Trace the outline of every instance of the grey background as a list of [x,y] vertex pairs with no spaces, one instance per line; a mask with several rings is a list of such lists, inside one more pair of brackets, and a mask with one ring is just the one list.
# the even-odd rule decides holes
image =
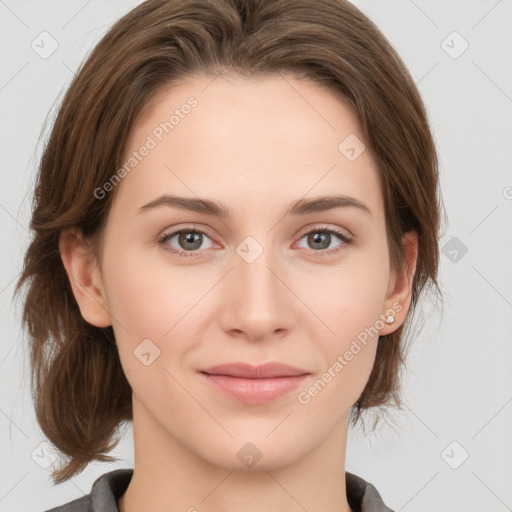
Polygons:
[[[449,222],[444,229],[440,281],[446,301],[443,316],[427,304],[418,321],[424,328],[412,345],[404,385],[405,408],[370,436],[359,430],[349,433],[346,468],[375,484],[387,505],[397,511],[416,512],[439,510],[454,512],[512,510],[512,207],[512,1],[494,0],[359,0],[353,2],[375,22],[393,44],[409,68],[426,103],[440,157],[441,185]],[[140,1],[65,0],[59,1],[0,0],[0,241],[0,311],[2,326],[0,351],[0,512],[42,511],[88,493],[95,478],[118,467],[133,467],[132,429],[128,427],[118,448],[112,454],[121,458],[117,464],[91,464],[81,475],[54,488],[49,477],[50,452],[35,419],[29,391],[30,380],[19,304],[12,301],[12,292],[29,239],[28,229],[34,173],[42,149],[38,139],[45,118],[68,85],[77,66],[111,24]],[[44,30],[59,44],[54,54],[43,59],[30,45],[40,42]],[[46,38],[45,49],[50,49],[51,40]]]

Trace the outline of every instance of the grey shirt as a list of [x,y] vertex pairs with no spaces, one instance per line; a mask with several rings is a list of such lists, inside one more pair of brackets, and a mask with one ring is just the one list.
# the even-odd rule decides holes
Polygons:
[[[133,469],[118,469],[104,474],[96,479],[89,494],[45,512],[120,512],[116,502],[126,490],[133,474]],[[354,474],[345,471],[347,497],[348,503],[354,512],[395,512],[386,506],[376,488],[370,483]]]

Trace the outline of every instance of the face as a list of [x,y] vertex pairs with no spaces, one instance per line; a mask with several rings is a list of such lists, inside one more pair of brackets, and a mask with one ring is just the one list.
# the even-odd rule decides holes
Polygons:
[[[351,408],[363,391],[374,363],[378,334],[388,334],[402,323],[407,301],[390,269],[382,195],[374,160],[364,147],[358,120],[347,104],[316,85],[290,77],[274,76],[254,79],[197,77],[158,95],[132,129],[124,156],[127,171],[119,184],[102,189],[116,194],[107,222],[101,264],[91,281],[98,291],[98,301],[77,296],[84,318],[95,325],[113,325],[122,365],[133,392],[134,415],[142,428],[163,434],[170,446],[178,446],[204,461],[229,469],[243,467],[242,447],[252,455],[263,454],[258,466],[273,469],[303,457],[345,430]],[[232,368],[214,377],[212,367],[229,363],[245,363],[255,366],[278,362],[296,368],[298,376],[280,377],[261,379],[234,378]],[[382,320],[392,312],[397,318],[389,327]],[[318,201],[327,196],[338,201]],[[161,199],[166,195],[184,199]]]

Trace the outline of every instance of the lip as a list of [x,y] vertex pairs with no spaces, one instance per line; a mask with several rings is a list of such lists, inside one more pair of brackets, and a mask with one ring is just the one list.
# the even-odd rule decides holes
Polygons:
[[300,385],[310,373],[304,370],[280,363],[269,363],[259,366],[253,366],[246,363],[228,363],[198,371],[207,381],[233,398],[244,403],[254,404],[270,402],[288,393]]
[[250,379],[263,379],[283,377],[292,377],[310,373],[305,370],[281,363],[273,362],[258,366],[253,366],[247,363],[240,362],[223,364],[200,370],[202,372],[211,375],[220,375],[243,378]]

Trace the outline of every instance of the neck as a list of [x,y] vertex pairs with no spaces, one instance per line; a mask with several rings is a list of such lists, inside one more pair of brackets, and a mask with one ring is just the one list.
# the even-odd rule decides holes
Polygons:
[[265,464],[264,452],[259,461],[250,469],[241,470],[239,461],[221,466],[199,456],[172,436],[134,399],[133,418],[133,428],[135,452],[134,472],[128,488],[118,502],[120,512],[141,512],[145,510],[156,512],[186,511],[191,512],[233,512],[241,510],[248,512],[295,510],[342,512],[352,512],[347,502],[344,467],[348,419],[337,428],[313,450],[290,463],[286,461],[274,465]]

